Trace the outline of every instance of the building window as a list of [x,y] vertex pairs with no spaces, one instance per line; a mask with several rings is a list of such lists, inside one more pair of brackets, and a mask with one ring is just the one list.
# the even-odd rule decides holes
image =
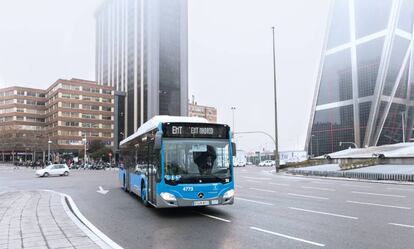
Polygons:
[[108,138],[112,137],[112,133],[102,133],[102,136],[105,137],[110,137]]
[[69,127],[79,127],[79,122],[64,122],[63,125]]
[[63,108],[75,109],[79,109],[79,104],[71,103],[67,103],[63,102],[62,105]]
[[63,89],[70,90],[80,91],[80,86],[77,86],[64,84],[62,86]]
[[112,91],[107,89],[102,89],[102,94],[112,94]]
[[37,93],[33,92],[27,92],[27,96],[36,97],[37,97]]
[[111,107],[102,106],[102,111],[110,111],[108,112],[112,111]]
[[92,114],[82,114],[82,118],[87,119],[97,119],[97,116]]

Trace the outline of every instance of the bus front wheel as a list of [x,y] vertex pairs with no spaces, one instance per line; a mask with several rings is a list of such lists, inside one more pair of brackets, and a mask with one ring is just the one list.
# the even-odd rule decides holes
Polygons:
[[141,183],[141,198],[143,205],[147,207],[148,205],[148,201],[147,192],[145,186],[145,184],[143,183]]

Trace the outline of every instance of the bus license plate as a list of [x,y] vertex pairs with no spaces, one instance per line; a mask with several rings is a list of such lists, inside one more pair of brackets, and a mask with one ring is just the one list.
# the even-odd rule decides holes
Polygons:
[[200,206],[209,205],[209,201],[194,201],[193,204],[193,206]]

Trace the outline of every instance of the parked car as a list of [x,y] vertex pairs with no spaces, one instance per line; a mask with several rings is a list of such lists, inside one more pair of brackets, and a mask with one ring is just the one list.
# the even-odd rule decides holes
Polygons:
[[48,166],[43,169],[40,169],[36,171],[36,175],[40,177],[57,176],[68,176],[70,172],[70,171],[67,165],[65,164],[53,164]]

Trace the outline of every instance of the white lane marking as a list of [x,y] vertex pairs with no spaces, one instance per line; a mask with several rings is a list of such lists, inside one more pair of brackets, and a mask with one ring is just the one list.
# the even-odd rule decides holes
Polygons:
[[259,201],[254,200],[238,197],[237,197],[234,199],[250,202],[260,204],[272,206],[275,204]]
[[225,219],[215,216],[199,212],[195,211],[193,211],[193,212],[198,214],[204,216],[214,219],[222,221],[229,223],[232,221]]
[[259,181],[249,180],[245,180],[248,182],[258,183],[262,183]]
[[393,190],[408,191],[413,191],[414,193],[414,189],[411,189],[407,188],[409,189],[399,188],[386,188],[389,190]]
[[271,180],[271,178],[256,177],[253,177],[243,176],[243,178],[257,180]]
[[272,185],[283,186],[290,186],[290,184],[281,183],[277,183],[269,182],[268,184]]
[[249,189],[254,190],[264,192],[276,193],[276,191],[264,189],[255,188],[251,188]]
[[409,225],[396,223],[388,223],[388,224],[396,226],[405,227],[410,228],[414,228],[414,226],[413,225]]
[[236,184],[235,188],[245,188],[243,186],[237,185]]
[[341,184],[341,186],[353,187],[360,188],[372,188],[372,186],[357,185],[351,184]]
[[410,207],[397,206],[381,204],[373,203],[362,202],[354,201],[347,200],[346,202],[351,203],[365,205],[377,206],[384,207],[393,208],[409,210],[412,208]]
[[355,220],[359,218],[357,217],[350,216],[344,215],[331,213],[325,212],[317,211],[306,209],[299,208],[293,207],[289,207],[289,209],[300,211],[313,213],[326,215],[338,217],[349,219],[353,219]]
[[369,195],[380,196],[391,197],[402,198],[406,198],[406,196],[399,195],[385,194],[377,193],[363,192],[353,191],[350,193],[356,194]]
[[312,181],[311,183],[321,184],[328,185],[332,185],[333,183],[332,182],[328,182],[316,181]]
[[324,197],[315,196],[307,195],[297,194],[291,193],[287,193],[288,195],[300,197],[309,198],[316,199],[327,200],[330,198]]
[[245,169],[241,170],[244,172],[247,172],[247,170]]
[[263,229],[251,226],[250,229],[263,232],[266,233],[274,235],[288,239],[289,239],[302,242],[305,243],[314,245],[322,247],[326,246],[325,245],[320,243],[315,242],[291,236],[279,233],[278,233]]
[[304,186],[301,188],[308,189],[312,189],[326,191],[336,191],[336,189],[330,188],[326,188],[314,187],[310,187]]

